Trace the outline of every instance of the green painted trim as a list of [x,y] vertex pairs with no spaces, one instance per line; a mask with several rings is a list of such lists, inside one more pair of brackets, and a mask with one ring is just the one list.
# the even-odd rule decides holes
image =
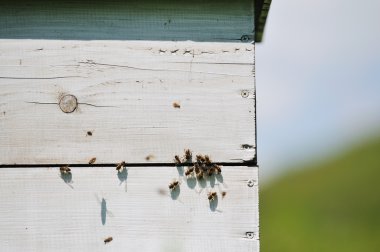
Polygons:
[[166,0],[162,1],[154,0],[130,0],[126,1],[120,0],[111,0],[107,1],[93,0],[71,1],[57,0],[45,1],[37,0],[33,1],[21,0],[8,1],[0,1],[0,38],[19,39],[68,39],[91,40],[166,40],[181,41],[185,40],[202,41],[249,42],[254,39],[254,5],[252,0],[237,0],[233,1],[223,0],[196,0],[192,1],[176,0]]

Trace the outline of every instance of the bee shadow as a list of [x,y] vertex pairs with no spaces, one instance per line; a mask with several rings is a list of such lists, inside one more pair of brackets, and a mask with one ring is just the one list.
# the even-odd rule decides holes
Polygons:
[[65,183],[71,188],[74,189],[72,185],[71,184],[73,183],[72,178],[72,173],[70,172],[66,173],[62,173],[61,172],[60,177],[64,182]]
[[181,165],[177,165],[176,167],[179,175],[180,177],[184,176],[184,166]]
[[215,176],[216,180],[222,184],[224,183],[224,179],[222,174],[218,173],[220,174],[216,174]]
[[211,211],[214,212],[217,210],[218,202],[218,197],[215,197],[214,199],[209,202],[209,206]]
[[207,177],[208,182],[209,181],[211,189],[212,188],[214,188],[216,179],[215,180],[215,175],[214,174],[212,175]]
[[105,225],[106,224],[107,208],[107,204],[105,199],[103,198],[102,197],[101,206],[101,219],[102,225]]
[[197,183],[197,182],[196,178],[192,177],[190,177],[186,179],[187,186],[191,189],[194,189]]
[[206,179],[202,178],[200,178],[199,180],[198,178],[198,183],[201,188],[203,189],[207,187],[207,183]]
[[118,172],[117,174],[119,181],[120,181],[119,186],[123,183],[125,183],[125,191],[127,191],[127,185],[128,171],[125,167],[122,171],[123,172]]
[[99,204],[100,204],[101,208],[100,214],[102,225],[104,225],[106,224],[107,216],[108,215],[112,217],[113,217],[113,215],[107,208],[107,203],[105,199],[103,198],[100,200],[96,193],[95,195],[96,199]]
[[180,186],[177,186],[175,189],[171,190],[170,195],[172,199],[173,200],[177,200],[180,194]]

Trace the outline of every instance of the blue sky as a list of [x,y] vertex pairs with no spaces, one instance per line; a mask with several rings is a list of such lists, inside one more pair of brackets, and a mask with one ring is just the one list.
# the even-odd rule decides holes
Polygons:
[[327,157],[380,130],[380,1],[372,0],[357,1],[349,0],[339,0],[331,1],[325,0],[311,1],[297,0],[279,1],[273,0],[267,23],[263,43],[257,44],[256,51],[258,138],[258,160],[260,167],[262,180],[267,181],[302,163]]

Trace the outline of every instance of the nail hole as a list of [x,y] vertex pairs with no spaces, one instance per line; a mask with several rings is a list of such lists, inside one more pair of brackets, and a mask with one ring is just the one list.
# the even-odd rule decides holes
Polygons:
[[249,179],[247,183],[248,187],[253,187],[255,183],[255,181],[251,179],[250,181]]
[[244,42],[248,42],[250,39],[248,35],[244,35],[241,37],[241,41]]
[[243,90],[242,92],[241,90],[241,95],[243,98],[247,98],[249,95],[249,91],[247,90]]
[[246,232],[246,237],[249,239],[253,239],[254,237],[254,232]]
[[255,148],[254,147],[253,145],[246,144],[242,144],[241,147],[246,150],[251,149]]

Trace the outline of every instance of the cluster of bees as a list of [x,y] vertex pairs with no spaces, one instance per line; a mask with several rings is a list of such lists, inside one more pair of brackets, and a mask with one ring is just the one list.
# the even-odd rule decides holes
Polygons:
[[[214,163],[212,161],[208,155],[196,155],[195,161],[193,163],[193,157],[192,153],[190,149],[185,149],[182,159],[177,155],[175,155],[174,160],[176,166],[188,166],[184,174],[188,178],[194,177],[199,180],[205,179],[214,175],[218,175],[222,173],[222,169],[221,166]],[[179,180],[175,180],[170,183],[168,187],[172,191],[176,189],[180,184]],[[217,197],[217,192],[209,192],[207,195],[209,202],[214,201]],[[221,193],[223,199],[227,193],[223,190]]]
[[[175,154],[174,161],[177,166],[187,166],[185,173],[186,178],[190,178],[194,177],[199,180],[206,179],[214,175],[218,175],[222,173],[222,169],[220,165],[213,163],[208,155],[196,155],[194,163],[192,153],[190,149],[186,149],[182,158]],[[60,166],[60,173],[63,175],[71,174],[71,170],[68,165]],[[216,191],[212,191],[207,194],[207,199],[211,202],[217,199],[218,195]],[[123,172],[126,167],[126,162],[122,161],[116,165],[116,169],[119,173]],[[180,184],[179,180],[175,180],[169,184],[169,190],[172,191],[176,189]],[[109,238],[104,239],[104,243],[106,244],[112,241],[114,239],[111,237],[107,237]],[[89,160],[88,164],[93,164],[97,161],[95,157]],[[222,198],[226,197],[227,192],[223,191],[221,193]]]

